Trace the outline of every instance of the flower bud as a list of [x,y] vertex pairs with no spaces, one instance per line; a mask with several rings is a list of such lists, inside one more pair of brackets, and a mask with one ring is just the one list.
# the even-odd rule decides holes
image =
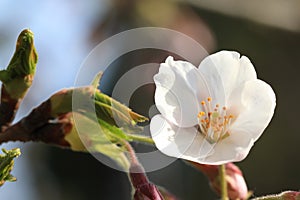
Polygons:
[[[226,177],[228,193],[228,197],[233,200],[240,199],[240,200],[247,199],[248,195],[248,191],[246,183],[244,179],[241,171],[237,166],[232,163],[228,163],[224,166],[226,166]],[[220,194],[220,188],[219,173],[218,166],[216,165],[207,165],[190,162],[193,166],[202,171],[208,178],[210,182],[211,187],[215,190],[217,194]]]
[[164,199],[155,185],[149,182],[147,177],[146,176],[142,167],[138,164],[132,164],[129,170],[130,174],[129,172],[130,179],[132,184],[136,190],[134,196],[134,200],[162,200]]

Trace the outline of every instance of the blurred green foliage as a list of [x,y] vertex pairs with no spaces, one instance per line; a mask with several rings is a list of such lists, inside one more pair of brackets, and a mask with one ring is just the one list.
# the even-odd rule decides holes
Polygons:
[[3,149],[2,150],[4,154],[1,154],[0,157],[0,186],[2,186],[6,181],[13,182],[11,181],[16,181],[16,178],[9,173],[12,171],[14,164],[14,158],[18,157],[21,154],[20,149],[16,148],[16,149],[7,150]]

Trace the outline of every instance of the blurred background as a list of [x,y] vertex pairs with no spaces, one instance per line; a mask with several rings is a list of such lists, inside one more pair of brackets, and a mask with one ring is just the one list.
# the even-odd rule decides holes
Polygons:
[[[260,0],[246,1],[188,0],[184,1],[154,0],[92,0],[88,1],[72,0],[19,1],[3,0],[0,3],[0,68],[6,67],[13,53],[17,36],[25,28],[30,28],[35,34],[35,43],[39,56],[39,60],[35,80],[18,113],[16,121],[59,89],[72,86],[81,64],[90,51],[100,42],[116,33],[133,28],[147,26],[154,26],[170,28],[186,34],[198,41],[210,53],[224,49],[237,51],[249,57],[256,68],[259,78],[271,84],[277,96],[277,108],[272,122],[245,160],[237,164],[242,169],[249,188],[258,196],[273,193],[278,193],[284,190],[300,190],[300,163],[299,148],[300,138],[298,108],[300,97],[299,85],[300,61],[300,2],[296,0]],[[88,154],[74,152],[36,143],[11,143],[0,146],[6,148],[21,147],[22,156],[17,159],[13,173],[19,180],[15,183],[6,183],[0,189],[0,199],[42,200],[55,199],[59,200],[114,199],[130,199],[130,187],[127,175],[104,165]],[[166,188],[182,200],[207,199],[217,199],[216,195],[210,190],[206,178],[198,171],[180,161],[177,161],[165,168],[148,174],[151,181]],[[116,73],[106,75],[101,89],[110,95],[115,83],[122,73],[139,64],[163,61],[169,53],[151,49],[131,52],[123,56],[112,66]],[[148,109],[153,103],[154,85],[148,85],[139,89],[132,98],[130,107],[143,114],[148,115]],[[200,63],[199,58],[194,58],[194,63]]]

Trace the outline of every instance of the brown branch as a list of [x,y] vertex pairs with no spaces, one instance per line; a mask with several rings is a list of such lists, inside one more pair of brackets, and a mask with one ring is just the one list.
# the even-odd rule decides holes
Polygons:
[[73,125],[69,119],[72,113],[68,113],[60,115],[59,118],[55,119],[51,116],[51,102],[48,100],[35,109],[26,117],[17,123],[11,126],[5,130],[0,134],[0,144],[11,141],[20,141],[24,142],[33,141],[40,141],[44,142],[48,144],[53,144],[58,145],[64,147],[70,147],[70,145],[64,138],[66,134],[70,131]]
[[[70,133],[73,126],[72,119],[72,94],[75,89],[73,87],[72,89],[64,89],[58,92],[53,95],[47,100],[34,109],[32,111],[29,115],[25,117],[15,124],[8,126],[2,127],[0,134],[0,144],[5,142],[14,141],[20,141],[24,142],[33,141],[40,141],[44,142],[48,144],[53,144],[58,145],[64,147],[70,147],[70,144],[65,140],[65,136]],[[92,98],[93,92],[89,87],[76,89],[84,98]],[[3,108],[3,112],[0,117],[0,118],[6,115]],[[3,104],[3,107],[8,107]]]
[[5,88],[6,87],[2,87],[1,91],[1,95],[0,114],[0,127],[7,126],[8,126],[10,122],[12,122],[15,116],[15,114],[18,109],[20,102],[20,101],[13,98],[8,94]]

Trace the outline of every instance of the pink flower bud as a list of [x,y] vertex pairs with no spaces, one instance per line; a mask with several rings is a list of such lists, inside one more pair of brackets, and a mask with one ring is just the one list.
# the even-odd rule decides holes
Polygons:
[[[226,175],[228,194],[229,198],[233,200],[239,199],[242,200],[247,198],[248,196],[248,191],[246,183],[244,179],[241,171],[237,166],[232,163],[227,163],[226,166]],[[190,162],[193,166],[202,171],[208,178],[210,182],[211,187],[215,190],[217,194],[220,194],[220,188],[219,173],[218,166],[216,165],[207,165]]]
[[140,165],[136,164],[133,164],[130,168],[129,170],[130,174],[129,174],[131,181],[132,184],[136,190],[134,196],[134,200],[163,200],[163,198],[156,186],[148,181],[148,178],[147,178],[143,169]]

